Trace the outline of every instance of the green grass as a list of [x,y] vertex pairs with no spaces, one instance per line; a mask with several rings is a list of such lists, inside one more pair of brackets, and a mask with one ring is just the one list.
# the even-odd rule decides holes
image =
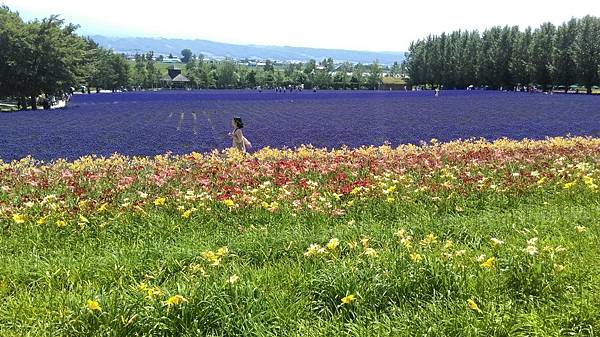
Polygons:
[[[190,220],[184,220],[173,211],[158,212],[147,216],[128,214],[116,219],[107,227],[98,226],[84,230],[58,230],[55,226],[31,225],[6,228],[0,233],[0,335],[7,336],[322,336],[595,336],[600,330],[600,250],[598,232],[600,228],[600,204],[592,195],[540,194],[483,203],[464,200],[461,211],[439,209],[426,202],[381,203],[367,202],[342,217],[333,218],[324,215],[256,210],[197,212]],[[303,255],[311,243],[326,244],[333,236],[342,242],[335,253],[310,258]],[[403,228],[414,235],[413,244],[424,259],[418,263],[413,262],[394,233]],[[230,249],[221,267],[211,267],[200,257],[203,251],[216,250],[224,245]],[[146,299],[138,284],[143,282],[161,288],[164,294],[155,299]],[[367,257],[360,242],[353,251],[346,244],[366,237],[379,256]],[[497,257],[497,264],[489,271],[474,260],[481,254]],[[538,237],[539,254],[531,257],[523,251],[532,237]],[[169,307],[162,302],[175,293],[184,296],[187,302]],[[418,242],[429,233],[435,233],[439,242],[423,248]],[[102,314],[86,309],[87,299],[96,299],[102,307]],[[465,255],[446,260],[441,254],[466,249]],[[349,305],[341,305],[341,297],[356,293],[357,300]],[[481,314],[467,307],[468,298],[478,302]],[[566,252],[549,253],[544,247],[566,247]],[[492,237],[504,240],[504,244],[495,248],[489,243]],[[232,274],[240,277],[234,285],[226,283]],[[587,231],[578,234],[573,228],[578,225],[587,227]],[[453,240],[454,247],[444,248],[446,240]],[[564,271],[556,272],[556,265],[565,265]]]

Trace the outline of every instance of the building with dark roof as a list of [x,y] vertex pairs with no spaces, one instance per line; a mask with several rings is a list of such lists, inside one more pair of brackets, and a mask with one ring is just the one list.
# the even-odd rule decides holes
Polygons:
[[170,67],[167,74],[160,79],[161,83],[164,87],[175,88],[186,88],[189,84],[190,80],[182,74],[180,69],[174,67]]

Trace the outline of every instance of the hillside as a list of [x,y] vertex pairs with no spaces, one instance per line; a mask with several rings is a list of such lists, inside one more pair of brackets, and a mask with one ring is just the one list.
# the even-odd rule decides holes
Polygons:
[[330,56],[337,61],[347,61],[365,63],[370,63],[376,59],[383,64],[392,64],[396,61],[401,62],[404,58],[404,52],[378,52],[331,49],[306,48],[302,47],[278,46],[244,45],[230,44],[204,40],[153,38],[144,38],[134,37],[130,38],[110,37],[94,35],[90,37],[102,46],[122,53],[131,53],[152,51],[157,54],[166,54],[180,55],[181,50],[189,48],[196,54],[200,53],[211,58],[217,58],[230,57],[236,59],[267,59],[285,61],[293,60],[304,61],[311,59],[319,60]]

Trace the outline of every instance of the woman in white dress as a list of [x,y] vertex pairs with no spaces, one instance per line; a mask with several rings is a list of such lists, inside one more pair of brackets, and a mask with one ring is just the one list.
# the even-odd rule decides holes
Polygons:
[[245,138],[242,131],[243,125],[242,119],[239,117],[234,117],[232,120],[232,125],[233,131],[228,134],[232,137],[232,143],[233,147],[244,153],[247,153],[247,148],[251,148],[251,143]]

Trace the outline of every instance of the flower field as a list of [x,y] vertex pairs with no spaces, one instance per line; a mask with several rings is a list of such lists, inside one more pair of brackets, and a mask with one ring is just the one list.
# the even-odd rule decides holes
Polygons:
[[454,140],[484,137],[489,140],[505,137],[512,139],[542,139],[546,137],[571,135],[600,137],[600,114],[598,97],[583,95],[553,95],[475,91],[443,91],[439,98],[426,91],[410,92],[335,91],[280,93],[243,90],[219,91],[185,91],[138,92],[109,94],[75,95],[68,109],[60,111],[31,111],[0,115],[0,159],[7,161],[32,155],[37,160],[52,160],[62,158],[73,160],[91,154],[106,156],[116,153],[127,155],[185,154],[194,151],[202,153],[231,146],[231,141],[227,134],[232,116],[241,115],[246,125],[245,134],[257,149],[269,146],[273,148],[294,147],[304,144],[312,144],[317,147],[338,148],[342,146],[382,145],[387,141],[393,146],[409,143],[415,144],[435,138],[443,142]]
[[209,336],[264,335],[314,336],[323,335],[380,336],[596,336],[600,330],[600,138],[573,137],[515,141],[505,139],[441,142],[434,140],[419,145],[375,146],[330,150],[303,146],[293,150],[264,148],[246,157],[232,151],[148,157],[109,156],[39,162],[29,158],[0,164],[0,333],[4,336]]

